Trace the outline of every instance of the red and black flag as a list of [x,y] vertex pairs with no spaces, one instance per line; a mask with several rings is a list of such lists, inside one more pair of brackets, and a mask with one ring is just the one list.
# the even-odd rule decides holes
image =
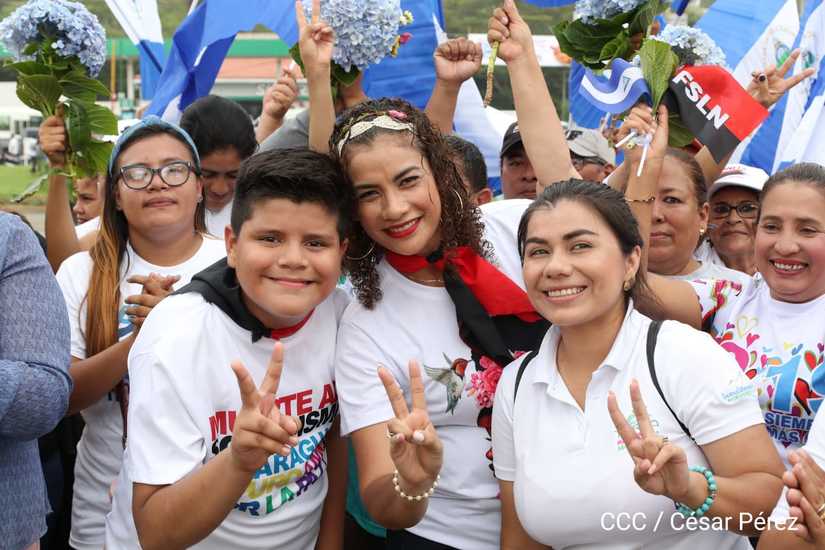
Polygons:
[[738,146],[768,115],[768,111],[750,96],[725,68],[713,65],[705,66],[684,66],[679,68],[670,82],[668,91],[662,99],[672,114],[677,114],[683,123],[703,145],[707,147],[716,161],[720,162]]

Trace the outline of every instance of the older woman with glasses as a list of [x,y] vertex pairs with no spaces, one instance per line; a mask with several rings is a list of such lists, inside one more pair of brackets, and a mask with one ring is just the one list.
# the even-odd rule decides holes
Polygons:
[[763,170],[740,164],[734,164],[727,167],[709,190],[709,216],[708,231],[709,239],[697,250],[696,257],[703,262],[709,262],[751,275],[756,272],[754,247],[755,225],[759,209],[759,194],[768,176]]

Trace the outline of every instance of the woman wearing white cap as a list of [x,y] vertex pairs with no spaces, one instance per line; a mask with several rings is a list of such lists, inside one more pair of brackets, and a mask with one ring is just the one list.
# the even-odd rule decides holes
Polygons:
[[759,208],[759,194],[769,175],[761,169],[741,164],[732,164],[725,168],[720,177],[709,189],[709,217],[708,232],[709,240],[704,242],[696,252],[695,257],[702,262],[709,262],[752,275],[756,272],[754,247],[755,223]]

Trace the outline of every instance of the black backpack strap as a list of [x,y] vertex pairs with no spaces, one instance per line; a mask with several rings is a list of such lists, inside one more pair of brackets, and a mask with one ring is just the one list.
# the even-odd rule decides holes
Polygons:
[[538,353],[539,349],[534,349],[527,354],[524,359],[520,365],[516,376],[514,392],[514,402],[517,395],[518,390],[522,377],[527,366],[535,357]]
[[647,357],[647,361],[651,378],[654,385],[662,400],[669,410],[685,434],[693,440],[693,438],[688,428],[679,418],[668,402],[662,390],[657,377],[654,357],[658,334],[662,324],[661,320],[655,320],[650,323],[647,335],[647,343],[646,347]]

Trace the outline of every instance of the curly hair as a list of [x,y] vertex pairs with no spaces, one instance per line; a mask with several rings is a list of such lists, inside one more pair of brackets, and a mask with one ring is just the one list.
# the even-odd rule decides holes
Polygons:
[[[441,202],[440,228],[441,232],[441,246],[444,250],[460,246],[468,246],[481,255],[490,257],[489,245],[483,240],[483,226],[479,210],[473,206],[454,161],[451,150],[439,131],[433,127],[426,115],[404,100],[392,98],[382,98],[361,103],[345,111],[337,120],[330,141],[330,150],[335,160],[339,162],[347,176],[347,184],[353,185],[348,176],[349,162],[348,152],[353,145],[367,146],[373,143],[377,136],[384,134],[399,136],[399,131],[375,127],[346,140],[339,152],[339,145],[345,138],[354,124],[386,115],[397,121],[409,123],[412,127],[412,144],[428,162]],[[369,236],[360,223],[355,223],[349,241],[349,250],[343,264],[355,289],[359,302],[370,310],[379,302],[382,296],[377,266],[383,256],[384,250]]]

